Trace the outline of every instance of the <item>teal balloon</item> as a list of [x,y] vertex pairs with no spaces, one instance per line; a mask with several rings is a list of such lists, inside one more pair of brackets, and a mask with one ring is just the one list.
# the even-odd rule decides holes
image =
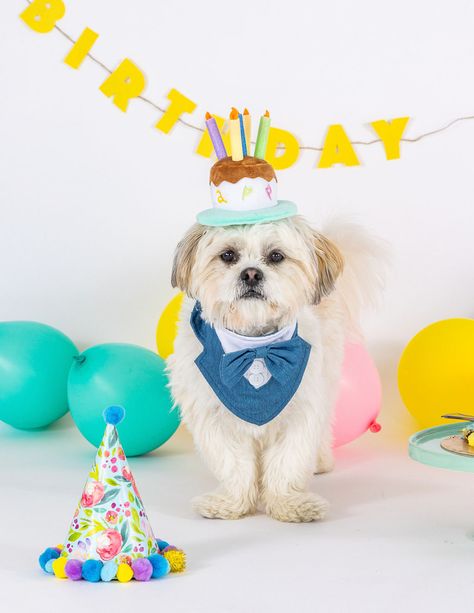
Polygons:
[[64,415],[68,411],[67,394],[67,381],[69,369],[78,350],[72,341],[57,329],[41,323],[25,321],[0,322],[0,420],[16,428],[29,430],[47,426]]
[[180,420],[178,409],[172,410],[172,400],[169,392],[164,360],[153,352],[138,346],[127,344],[111,343],[94,346],[83,352],[75,362],[70,370],[68,384],[68,398],[72,416],[78,428],[85,438],[96,447],[100,445],[104,432],[103,410],[110,405],[119,405],[125,408],[125,417],[117,427],[121,443],[126,455],[135,456],[147,453],[159,447],[171,437],[179,426]]

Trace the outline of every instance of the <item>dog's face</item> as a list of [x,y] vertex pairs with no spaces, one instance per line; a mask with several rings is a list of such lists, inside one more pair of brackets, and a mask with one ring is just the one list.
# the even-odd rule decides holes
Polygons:
[[343,266],[342,257],[336,246],[320,234],[311,229],[300,216],[262,224],[221,227],[207,227],[196,224],[191,228],[177,247],[172,274],[172,284],[201,302],[204,317],[215,326],[228,328],[242,334],[255,335],[263,334],[283,326],[295,320],[301,307],[310,304],[318,304],[322,297],[330,293]]

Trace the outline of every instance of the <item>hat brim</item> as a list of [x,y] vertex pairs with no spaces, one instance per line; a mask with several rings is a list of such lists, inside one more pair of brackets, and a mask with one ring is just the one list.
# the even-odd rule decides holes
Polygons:
[[203,225],[220,227],[218,226],[241,225],[261,223],[275,221],[293,216],[297,214],[297,208],[295,204],[289,201],[279,200],[278,204],[268,207],[254,210],[242,211],[214,208],[203,210],[197,216],[197,221]]

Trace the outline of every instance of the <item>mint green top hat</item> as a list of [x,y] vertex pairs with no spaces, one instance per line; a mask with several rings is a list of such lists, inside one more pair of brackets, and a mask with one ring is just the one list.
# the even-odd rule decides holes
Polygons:
[[197,216],[197,220],[200,224],[210,226],[224,226],[240,224],[251,224],[274,221],[293,216],[298,212],[295,204],[289,201],[277,199],[277,181],[273,167],[264,160],[255,157],[247,156],[236,162],[230,157],[225,157],[217,161],[211,169],[210,178],[210,184],[212,207],[200,212]]

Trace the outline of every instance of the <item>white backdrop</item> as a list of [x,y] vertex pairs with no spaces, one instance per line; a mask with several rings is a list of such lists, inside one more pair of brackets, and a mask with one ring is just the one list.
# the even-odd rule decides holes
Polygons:
[[[19,1],[0,4],[1,83],[0,112],[0,320],[31,319],[57,326],[82,347],[102,342],[131,342],[154,348],[154,330],[160,311],[173,294],[169,281],[173,248],[198,211],[209,204],[207,181],[210,161],[193,153],[199,135],[179,125],[168,136],[152,128],[160,114],[139,101],[133,101],[124,115],[97,89],[107,74],[87,59],[77,72],[61,62],[71,44],[57,32],[41,35],[32,31],[17,17],[27,3]],[[128,56],[148,75],[146,95],[164,107],[168,90],[175,87],[199,104],[191,120],[199,122],[206,110],[225,116],[230,105],[250,107],[255,118],[268,106],[275,125],[293,131],[305,144],[321,145],[328,124],[342,122],[352,140],[372,137],[368,121],[410,115],[407,137],[437,127],[457,116],[474,113],[474,89],[472,75],[474,5],[467,0],[382,3],[368,0],[309,3],[303,0],[264,2],[244,0],[227,8],[215,0],[188,3],[111,0],[66,0],[67,12],[60,24],[75,39],[87,25],[101,35],[92,52],[112,68]],[[332,214],[345,214],[365,225],[392,244],[393,264],[382,309],[366,318],[367,337],[383,375],[386,397],[398,406],[395,384],[396,363],[403,345],[422,327],[441,318],[473,315],[474,210],[472,192],[473,120],[415,144],[403,144],[401,160],[386,162],[381,144],[357,148],[362,167],[316,170],[317,153],[305,152],[291,169],[279,172],[280,197],[296,200],[303,214],[318,224]]]

